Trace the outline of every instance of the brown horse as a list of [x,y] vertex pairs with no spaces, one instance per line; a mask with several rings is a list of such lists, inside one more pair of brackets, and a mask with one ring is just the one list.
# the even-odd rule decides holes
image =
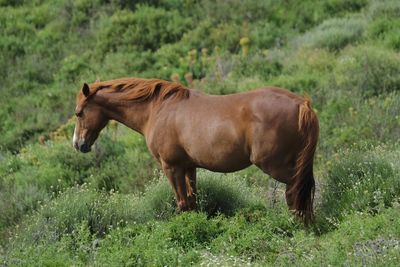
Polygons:
[[218,172],[232,172],[243,169],[253,164],[277,180],[286,184],[286,198],[288,206],[308,223],[313,217],[314,180],[313,173],[313,160],[319,133],[318,119],[311,108],[309,100],[298,96],[284,89],[274,88],[265,88],[242,93],[220,96],[210,95],[194,90],[188,89],[179,84],[156,79],[126,78],[90,84],[84,84],[77,97],[76,110],[77,121],[74,133],[73,146],[82,152],[89,152],[92,145],[109,120],[115,120],[144,135],[148,147],[153,156],[159,161],[174,190],[178,207],[181,211],[196,209],[196,167]]

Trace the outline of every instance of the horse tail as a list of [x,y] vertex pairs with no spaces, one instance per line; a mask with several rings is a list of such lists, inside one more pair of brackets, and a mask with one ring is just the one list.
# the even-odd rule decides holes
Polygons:
[[314,221],[313,205],[315,189],[315,183],[313,171],[313,161],[319,134],[319,125],[317,117],[310,105],[310,99],[307,97],[303,103],[299,105],[298,125],[298,129],[301,136],[302,143],[302,147],[297,156],[295,167],[295,173],[292,180],[293,182],[289,188],[288,194],[292,196],[293,206],[297,215],[307,224],[308,224]]

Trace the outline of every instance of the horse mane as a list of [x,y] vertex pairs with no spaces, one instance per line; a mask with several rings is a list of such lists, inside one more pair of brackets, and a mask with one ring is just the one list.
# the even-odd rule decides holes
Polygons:
[[144,102],[157,98],[158,101],[162,101],[168,98],[172,97],[179,100],[188,98],[190,93],[189,89],[178,83],[157,79],[128,78],[119,79],[101,82],[96,82],[90,85],[90,94],[94,94],[100,90],[107,89],[111,91],[111,93],[119,93],[115,95],[119,100],[124,101]]

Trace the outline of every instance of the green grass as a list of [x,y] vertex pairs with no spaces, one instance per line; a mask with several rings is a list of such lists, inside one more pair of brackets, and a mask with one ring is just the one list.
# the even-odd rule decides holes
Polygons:
[[[224,265],[226,261],[240,266],[244,264],[273,264],[278,266],[295,263],[316,266],[320,264],[359,264],[365,262],[369,264],[395,264],[399,256],[399,225],[396,219],[400,214],[399,203],[374,215],[367,213],[355,213],[345,216],[335,230],[321,236],[314,235],[295,222],[283,206],[272,209],[258,208],[244,209],[231,218],[221,215],[209,218],[205,213],[186,213],[174,216],[167,220],[151,220],[144,223],[138,223],[122,217],[114,216],[115,221],[110,220],[107,213],[95,211],[112,209],[104,206],[100,209],[104,195],[96,199],[92,193],[84,188],[74,192],[70,191],[63,199],[68,200],[72,196],[83,201],[93,198],[94,202],[89,207],[94,209],[89,220],[81,218],[81,209],[74,210],[70,209],[58,210],[55,218],[30,222],[30,225],[41,222],[41,227],[23,229],[22,235],[13,238],[4,256],[5,264],[14,264],[38,266],[45,264],[60,264],[65,267],[71,264],[86,265],[100,264],[113,265],[156,265],[207,264]],[[101,238],[98,233],[93,233],[93,217],[108,225],[106,234]],[[123,213],[123,209],[129,207],[121,205],[128,199],[121,202],[116,201],[119,196],[111,195],[109,200],[113,207],[113,214]],[[67,229],[60,225],[55,228],[54,221],[69,221],[61,216],[72,218],[74,229]],[[56,235],[56,228],[64,230],[62,235]],[[73,201],[67,205],[86,206]],[[40,217],[51,215],[41,211]],[[64,201],[60,201],[52,207],[60,206]]]
[[[399,200],[400,76],[399,2],[394,0],[254,1],[182,1],[168,0],[146,1],[55,1],[44,0],[26,1],[0,0],[0,186],[0,265],[11,266],[274,266],[397,266],[400,258]],[[207,93],[222,94],[241,92],[269,85],[284,87],[301,95],[310,95],[320,123],[320,135],[314,168],[317,183],[315,204],[316,222],[307,228],[288,211],[284,197],[285,187],[254,167],[232,174],[220,174],[198,170],[198,211],[182,214],[177,211],[171,187],[147,149],[144,138],[128,129],[112,123],[104,130],[91,153],[83,155],[73,150],[71,141],[74,124],[73,114],[75,94],[83,83],[128,76],[177,79],[184,84]],[[240,44],[241,38],[247,38],[248,44]],[[195,78],[190,85],[188,74]]]

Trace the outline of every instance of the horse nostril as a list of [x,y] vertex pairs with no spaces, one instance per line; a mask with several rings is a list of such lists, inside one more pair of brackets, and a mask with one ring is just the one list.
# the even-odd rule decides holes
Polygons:
[[81,143],[79,146],[79,150],[84,153],[90,152],[90,150],[91,150],[89,145],[85,143]]

